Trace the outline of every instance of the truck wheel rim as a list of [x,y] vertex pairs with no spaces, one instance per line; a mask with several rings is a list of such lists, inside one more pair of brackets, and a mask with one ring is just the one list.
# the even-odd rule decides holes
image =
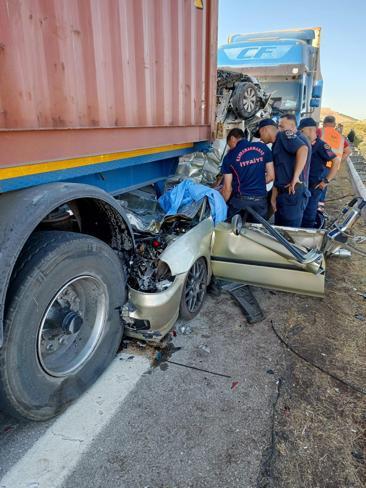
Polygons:
[[243,105],[245,110],[249,112],[253,110],[255,108],[256,98],[256,93],[254,89],[252,88],[248,88],[245,92],[245,96],[243,99]]
[[99,278],[85,275],[73,279],[66,283],[57,293],[52,300],[43,317],[38,335],[38,358],[41,366],[45,372],[52,376],[61,377],[69,375],[80,369],[90,357],[98,344],[103,332],[106,323],[108,311],[108,292],[104,283]]
[[206,285],[206,266],[202,260],[197,260],[193,265],[188,274],[185,289],[185,299],[186,305],[190,313],[195,313],[200,307],[203,301],[205,293]]

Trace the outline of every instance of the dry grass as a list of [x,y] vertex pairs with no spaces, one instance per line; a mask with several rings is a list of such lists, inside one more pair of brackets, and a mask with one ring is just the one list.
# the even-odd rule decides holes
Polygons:
[[278,487],[331,488],[362,488],[366,481],[364,467],[366,466],[355,458],[361,455],[365,440],[364,419],[364,406],[359,395],[353,393],[304,363],[294,360],[290,364],[286,374],[285,382],[276,417],[276,434],[277,442],[273,486]]
[[[275,447],[273,459],[272,475],[263,486],[285,488],[360,488],[366,486],[366,397],[331,378],[289,352],[289,364],[284,374],[280,397],[277,404],[275,422]],[[356,313],[366,316],[366,300],[359,293],[366,293],[366,258],[353,253],[352,259],[331,258],[328,262],[326,296],[324,300],[280,294],[281,307],[274,321],[278,331],[292,347],[313,363],[358,387],[366,390],[366,322],[355,318]],[[353,192],[344,167],[340,176],[331,190],[329,198]],[[327,209],[332,214],[340,206],[340,202],[332,202]],[[366,223],[360,223],[355,233],[366,234]]]

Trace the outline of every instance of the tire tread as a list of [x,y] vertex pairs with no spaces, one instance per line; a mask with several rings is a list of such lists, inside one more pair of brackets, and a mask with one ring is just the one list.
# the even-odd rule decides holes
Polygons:
[[[16,312],[25,294],[28,293],[40,272],[39,270],[35,271],[35,264],[41,261],[44,254],[43,263],[50,261],[54,258],[54,251],[59,250],[63,243],[67,244],[75,240],[81,240],[86,238],[93,239],[100,245],[108,247],[110,249],[108,245],[92,236],[72,232],[60,231],[37,231],[31,236],[20,255],[14,269],[8,289],[6,304],[4,328],[4,343],[6,343],[9,327],[9,322]],[[23,409],[20,405],[9,396],[11,391],[6,364],[6,346],[0,349],[0,410],[9,414],[14,417],[24,420],[26,418],[33,420],[41,420],[38,418],[32,418],[31,414]],[[29,274],[25,274],[28,267],[32,270]],[[3,394],[6,390],[7,394]]]

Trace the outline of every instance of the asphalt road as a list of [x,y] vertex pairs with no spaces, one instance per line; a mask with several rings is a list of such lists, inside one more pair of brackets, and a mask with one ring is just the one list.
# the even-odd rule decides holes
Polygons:
[[127,351],[117,358],[108,370],[84,396],[56,420],[42,424],[18,422],[0,415],[0,488],[73,488],[108,487],[145,488],[255,487],[258,475],[270,444],[273,407],[277,392],[277,381],[283,365],[283,351],[270,329],[269,316],[278,304],[278,298],[267,291],[257,290],[256,295],[268,317],[262,323],[248,325],[240,310],[226,293],[219,298],[207,297],[204,307],[199,316],[191,322],[192,334],[173,337],[174,346],[182,347],[169,358],[180,365],[165,362],[151,369],[149,359],[142,354]]

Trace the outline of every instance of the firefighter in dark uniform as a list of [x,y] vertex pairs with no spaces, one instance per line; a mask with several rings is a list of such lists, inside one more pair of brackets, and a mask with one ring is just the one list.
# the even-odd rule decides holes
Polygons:
[[264,119],[259,123],[257,132],[254,135],[262,140],[266,144],[272,143],[272,151],[275,175],[274,186],[272,192],[271,202],[275,215],[275,224],[290,227],[300,227],[310,193],[308,190],[304,173],[306,166],[309,149],[305,141],[300,139],[295,132],[288,130],[281,132],[279,131],[275,122],[271,119]]
[[308,181],[310,165],[311,156],[312,148],[310,141],[297,127],[297,120],[295,114],[288,113],[281,116],[278,123],[278,127],[279,131],[285,131],[289,130],[295,132],[297,136],[307,144],[308,148],[308,155],[306,165],[303,172],[304,177],[304,181],[308,186]]
[[230,150],[224,159],[221,171],[224,176],[224,185],[222,191],[223,198],[228,202],[228,219],[231,219],[237,213],[243,214],[248,221],[254,222],[257,220],[252,216],[247,214],[245,210],[248,206],[258,213],[261,217],[266,218],[268,213],[267,202],[267,193],[266,184],[274,180],[274,174],[272,158],[272,154],[269,148],[261,142],[250,142],[245,138],[242,129],[234,128],[228,133],[227,142]]
[[314,228],[316,224],[317,211],[319,202],[322,196],[322,192],[336,175],[339,167],[340,161],[327,143],[317,136],[317,125],[315,120],[309,117],[301,120],[298,128],[309,140],[312,145],[312,151],[309,176],[309,190],[311,194],[304,213],[302,223],[302,227],[309,228]]

